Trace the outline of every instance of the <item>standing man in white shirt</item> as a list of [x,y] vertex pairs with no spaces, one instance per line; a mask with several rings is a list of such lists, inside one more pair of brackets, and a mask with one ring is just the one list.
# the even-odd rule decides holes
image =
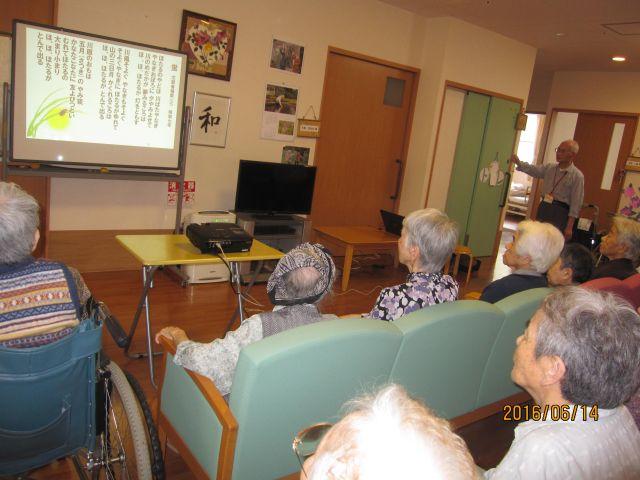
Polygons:
[[640,381],[640,316],[627,302],[613,295],[575,287],[562,287],[550,294],[532,318],[524,334],[518,338],[511,375],[513,381],[525,389],[533,398],[535,405],[515,405],[505,407],[505,415],[528,419],[516,427],[514,440],[507,454],[497,467],[485,472],[485,479],[500,480],[599,480],[603,479],[630,480],[640,478],[640,433],[624,403],[637,391]]
[[565,239],[569,240],[572,236],[574,223],[580,212],[584,196],[584,175],[573,163],[579,149],[578,143],[573,140],[565,140],[555,149],[557,164],[531,165],[521,161],[516,155],[512,155],[511,161],[517,165],[517,169],[533,177],[543,179],[542,192],[542,199],[538,208],[536,220],[553,224],[564,234]]

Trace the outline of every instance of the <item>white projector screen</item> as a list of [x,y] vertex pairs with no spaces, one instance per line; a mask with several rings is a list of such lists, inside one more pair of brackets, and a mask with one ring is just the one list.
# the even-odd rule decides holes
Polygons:
[[186,55],[179,52],[72,31],[15,21],[14,30],[11,161],[40,162],[55,165],[85,165],[99,167],[129,167],[137,169],[179,169],[182,122],[186,83]]

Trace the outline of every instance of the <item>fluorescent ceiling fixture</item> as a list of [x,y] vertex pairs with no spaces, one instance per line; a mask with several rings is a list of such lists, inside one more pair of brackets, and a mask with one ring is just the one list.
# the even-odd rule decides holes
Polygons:
[[622,62],[626,61],[626,57],[622,56],[614,56],[610,59],[613,61],[618,62]]

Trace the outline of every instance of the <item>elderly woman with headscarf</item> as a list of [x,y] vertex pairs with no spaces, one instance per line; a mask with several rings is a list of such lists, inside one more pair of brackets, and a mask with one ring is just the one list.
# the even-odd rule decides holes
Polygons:
[[372,310],[367,316],[377,319],[392,321],[404,315],[428,306],[456,300],[458,293],[458,284],[451,276],[441,273],[444,264],[451,256],[456,246],[458,231],[456,224],[444,213],[436,209],[429,208],[412,212],[404,219],[402,233],[398,243],[398,260],[409,269],[409,274],[405,283],[382,290]]
[[15,183],[0,182],[0,346],[12,348],[24,348],[35,347],[51,343],[68,336],[86,315],[83,309],[90,293],[78,271],[61,263],[33,258],[32,254],[40,238],[39,225],[39,206],[36,200]]
[[156,336],[156,342],[159,336],[164,336],[174,341],[177,347],[173,362],[212,379],[222,396],[230,393],[236,366],[241,349],[250,344],[283,331],[327,319],[338,318],[334,315],[322,315],[316,305],[331,290],[335,277],[335,266],[330,254],[322,245],[305,243],[293,249],[280,259],[267,284],[267,290],[270,300],[275,306],[273,311],[256,314],[244,321],[237,330],[228,332],[224,338],[214,340],[210,343],[202,343],[191,341],[183,330],[177,327],[165,327]]
[[599,248],[601,254],[607,257],[608,261],[601,264],[595,269],[591,278],[613,277],[618,279],[623,280],[637,273],[635,269],[640,256],[640,225],[637,221],[619,216],[613,218],[612,226],[608,234],[603,238]]

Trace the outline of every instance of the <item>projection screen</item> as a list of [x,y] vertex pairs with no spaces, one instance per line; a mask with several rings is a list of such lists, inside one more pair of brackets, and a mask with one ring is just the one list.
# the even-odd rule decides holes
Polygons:
[[186,84],[186,55],[180,52],[73,31],[22,22],[14,22],[13,85],[11,120],[11,161],[45,163],[55,165],[82,165],[100,167],[124,167],[167,170],[179,169],[182,122]]

